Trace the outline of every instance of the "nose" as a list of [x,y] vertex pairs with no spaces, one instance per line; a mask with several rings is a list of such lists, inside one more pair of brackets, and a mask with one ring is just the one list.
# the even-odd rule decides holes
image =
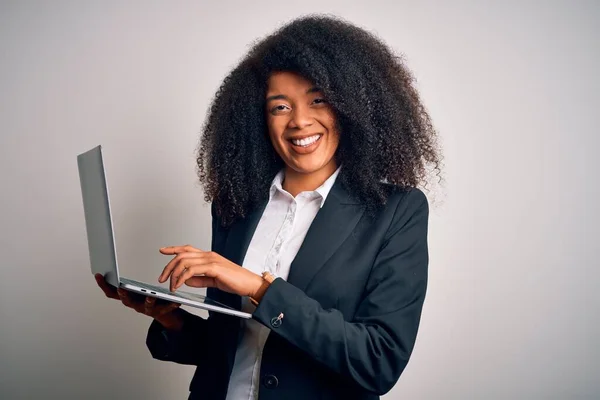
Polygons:
[[291,117],[289,124],[289,127],[292,128],[302,129],[311,126],[314,122],[314,117],[312,116],[310,108],[302,106],[297,106],[292,110]]

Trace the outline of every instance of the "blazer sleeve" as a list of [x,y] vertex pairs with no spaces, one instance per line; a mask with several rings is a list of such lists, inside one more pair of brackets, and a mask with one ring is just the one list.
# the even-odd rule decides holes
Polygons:
[[[203,357],[207,354],[205,344],[213,342],[212,338],[219,329],[218,321],[213,317],[213,313],[209,311],[209,318],[205,319],[179,308],[175,310],[183,319],[183,328],[177,332],[168,330],[155,320],[150,324],[146,340],[146,344],[151,354],[155,359],[190,365],[198,365],[203,361]],[[211,250],[215,251],[220,248],[224,240],[224,233],[217,220],[214,203],[211,206],[212,226]]]
[[[353,381],[364,389],[382,395],[386,393],[394,386],[408,362],[415,342],[427,285],[428,254],[427,235],[429,210],[427,200],[422,191],[415,188],[405,193],[399,201],[391,223],[365,286],[363,297],[352,320],[346,321],[340,311],[335,309],[323,309],[318,302],[290,283],[278,277],[268,288],[253,315],[255,319],[337,373]],[[284,314],[283,319],[277,320],[280,313]]]
[[184,321],[183,326],[181,331],[172,331],[165,329],[158,321],[153,320],[148,331],[146,340],[146,344],[153,358],[164,361],[169,361],[181,364],[194,365],[198,365],[202,360],[202,354],[200,351],[200,344],[208,342],[209,328],[210,326],[209,321],[181,309],[173,311],[179,313]]

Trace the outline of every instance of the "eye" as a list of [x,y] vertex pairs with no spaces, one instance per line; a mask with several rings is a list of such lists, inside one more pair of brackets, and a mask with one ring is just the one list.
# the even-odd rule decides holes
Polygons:
[[327,100],[323,98],[317,98],[312,102],[315,103],[320,104],[327,103]]
[[278,105],[272,108],[271,108],[270,112],[273,113],[280,113],[284,111],[288,108],[290,108],[285,105],[281,104],[282,105]]

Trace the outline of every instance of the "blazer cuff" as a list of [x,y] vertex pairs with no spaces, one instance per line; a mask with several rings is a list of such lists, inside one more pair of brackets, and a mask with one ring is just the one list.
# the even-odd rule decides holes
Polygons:
[[253,318],[265,326],[271,329],[279,329],[285,324],[286,308],[291,304],[296,304],[300,303],[300,296],[305,296],[301,290],[279,277],[277,277],[269,286],[252,315]]

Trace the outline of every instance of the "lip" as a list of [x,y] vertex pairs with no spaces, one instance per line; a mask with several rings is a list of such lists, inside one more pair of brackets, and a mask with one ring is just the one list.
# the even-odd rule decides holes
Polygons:
[[[314,152],[319,146],[322,139],[324,135],[320,134],[320,135],[319,139],[307,147],[303,147],[294,145],[291,141],[291,137],[288,141],[288,142],[293,151],[299,154],[308,154]],[[314,135],[304,136],[304,138],[306,137],[315,136]],[[303,137],[298,137],[300,138],[292,138],[295,139],[300,139]]]

